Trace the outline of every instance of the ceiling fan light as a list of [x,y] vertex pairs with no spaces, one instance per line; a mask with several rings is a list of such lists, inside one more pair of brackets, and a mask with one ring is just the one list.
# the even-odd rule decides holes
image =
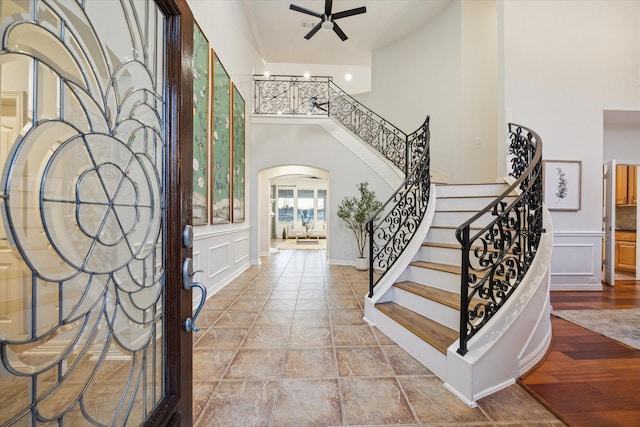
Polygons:
[[333,22],[326,20],[328,21],[324,21],[321,25],[321,28],[325,30],[333,30],[334,26]]

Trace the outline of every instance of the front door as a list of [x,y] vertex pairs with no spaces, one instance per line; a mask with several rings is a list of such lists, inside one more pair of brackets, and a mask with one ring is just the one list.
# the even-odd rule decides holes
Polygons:
[[182,74],[180,57],[193,21],[183,0],[0,0],[0,76],[2,108],[0,116],[0,378],[0,426],[191,424],[191,338],[180,320],[190,316],[191,295],[182,289],[180,267],[190,251],[180,235],[190,216],[190,194],[183,182],[191,183],[190,168],[180,169],[181,159],[192,152],[177,149],[180,138],[189,138],[190,123],[180,123],[191,108],[179,107]]

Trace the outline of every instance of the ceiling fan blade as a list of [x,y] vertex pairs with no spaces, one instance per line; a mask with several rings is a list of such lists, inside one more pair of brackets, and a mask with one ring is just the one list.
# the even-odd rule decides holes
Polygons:
[[319,23],[314,26],[304,38],[308,40],[317,32],[318,32],[322,25],[323,21],[320,21]]
[[348,40],[346,39],[348,38],[346,35],[338,25],[337,23],[333,22],[333,29],[335,33],[339,36],[342,41]]
[[361,7],[357,8],[351,9],[345,11],[339,12],[332,15],[332,19],[334,20],[355,15],[366,13],[366,7]]
[[332,7],[332,0],[325,0],[325,14],[327,17],[331,15]]
[[293,4],[290,5],[290,10],[292,10],[306,14],[319,18],[322,18],[322,14],[320,14],[316,12],[310,10]]

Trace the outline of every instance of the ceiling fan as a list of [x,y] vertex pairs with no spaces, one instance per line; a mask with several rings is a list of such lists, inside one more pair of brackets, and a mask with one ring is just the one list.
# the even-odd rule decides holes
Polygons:
[[342,41],[344,41],[348,38],[335,21],[335,20],[359,14],[366,13],[366,7],[360,7],[336,13],[332,13],[332,4],[333,0],[325,0],[325,9],[323,14],[292,4],[290,5],[290,9],[299,12],[313,16],[317,18],[321,18],[321,21],[313,27],[305,37],[308,40],[321,28],[329,30],[332,29],[339,36]]
[[311,115],[317,109],[323,111],[328,114],[328,108],[329,100],[319,99],[319,97],[313,96],[311,96],[309,102],[312,108],[308,111]]

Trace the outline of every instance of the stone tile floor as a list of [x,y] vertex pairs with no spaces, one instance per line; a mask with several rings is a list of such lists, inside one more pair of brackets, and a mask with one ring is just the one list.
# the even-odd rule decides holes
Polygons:
[[491,426],[562,426],[561,422],[517,384],[480,400],[477,408],[470,408],[445,389],[441,380],[383,334],[363,321],[362,302],[368,288],[367,276],[351,267],[327,265],[325,251],[303,251],[283,250],[262,260],[262,265],[251,267],[208,300],[198,321],[201,331],[194,334],[194,421],[197,426],[349,426],[406,425]]

